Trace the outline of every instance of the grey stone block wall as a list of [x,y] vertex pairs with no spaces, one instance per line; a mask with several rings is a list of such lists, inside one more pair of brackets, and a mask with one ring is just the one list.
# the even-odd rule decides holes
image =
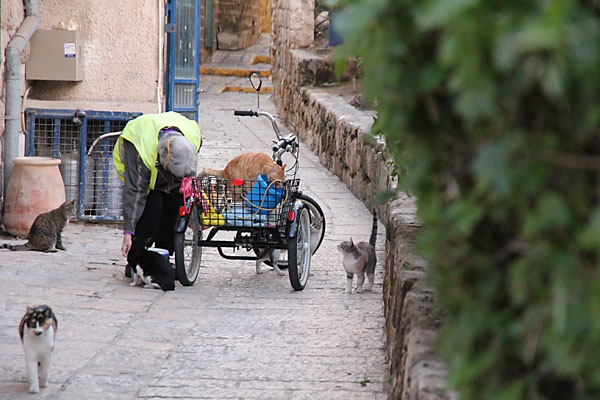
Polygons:
[[[380,189],[392,188],[395,184],[385,151],[385,143],[380,139],[371,137],[368,133],[374,121],[373,111],[361,111],[349,105],[348,101],[325,88],[335,80],[334,67],[326,55],[315,54],[309,51],[288,49],[278,45],[274,39],[271,51],[273,75],[274,98],[280,115],[293,122],[298,129],[301,140],[311,148],[320,158],[321,163],[336,175],[349,187],[353,194],[369,207],[373,205],[376,194]],[[384,295],[386,316],[387,348],[390,370],[389,399],[456,399],[455,395],[446,390],[446,370],[444,365],[432,350],[440,326],[433,313],[434,294],[425,281],[427,270],[426,262],[414,254],[414,238],[422,228],[417,219],[414,200],[403,193],[397,200],[377,208],[380,219],[386,227],[386,249]]]

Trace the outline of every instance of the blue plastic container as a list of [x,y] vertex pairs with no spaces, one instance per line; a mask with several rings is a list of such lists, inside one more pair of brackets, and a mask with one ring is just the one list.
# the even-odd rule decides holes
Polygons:
[[245,200],[248,206],[254,213],[267,214],[275,210],[279,205],[285,194],[285,188],[277,188],[275,184],[270,185],[270,183],[265,175],[259,175],[253,185],[250,192]]
[[149,248],[148,247],[148,251],[152,251],[162,255],[164,258],[168,259],[169,257],[169,251],[165,249],[153,247]]

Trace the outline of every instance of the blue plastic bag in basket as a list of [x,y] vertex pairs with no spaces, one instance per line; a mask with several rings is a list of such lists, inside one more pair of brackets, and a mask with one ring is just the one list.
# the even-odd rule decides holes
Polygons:
[[270,184],[265,175],[261,174],[257,178],[252,187],[250,192],[245,199],[246,204],[251,208],[252,212],[256,213],[265,214],[272,212],[279,206],[282,199],[285,194],[285,188],[276,188],[277,183]]

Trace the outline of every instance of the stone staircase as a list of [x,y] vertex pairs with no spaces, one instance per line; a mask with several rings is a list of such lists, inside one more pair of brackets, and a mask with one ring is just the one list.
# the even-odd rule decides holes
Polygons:
[[200,64],[200,81],[199,85],[201,90],[213,93],[238,92],[246,92],[253,93],[254,89],[251,86],[248,78],[251,72],[257,71],[263,79],[263,84],[261,89],[261,93],[272,93],[270,56],[269,56],[271,37],[269,34],[263,34],[254,45],[242,50],[218,50],[213,53],[210,63]]

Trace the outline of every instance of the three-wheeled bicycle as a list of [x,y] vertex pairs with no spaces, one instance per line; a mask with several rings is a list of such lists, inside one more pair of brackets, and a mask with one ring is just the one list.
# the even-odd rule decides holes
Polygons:
[[[283,136],[275,119],[282,119],[260,109],[260,92],[262,81],[259,74],[255,72],[250,75],[251,86],[256,90],[258,99],[258,110],[234,111],[234,115],[242,117],[263,117],[269,120],[277,139],[272,146],[272,158],[279,166],[283,166],[282,155],[287,154],[294,159],[293,165],[286,169],[286,181],[269,181],[263,174],[254,179],[235,179],[229,180],[209,176],[186,179],[182,185],[184,204],[180,209],[175,230],[175,261],[178,280],[185,286],[193,285],[198,275],[203,247],[215,247],[223,258],[256,261],[261,260],[270,265],[275,262],[280,270],[287,268],[291,285],[297,291],[304,289],[310,274],[311,258],[321,244],[325,233],[325,217],[322,209],[316,201],[299,190],[300,180],[295,177],[299,167],[298,159],[299,143],[293,124],[288,123],[295,132]],[[236,250],[246,250],[246,254],[238,255]],[[205,238],[203,234],[204,230],[209,230]],[[278,257],[269,256],[276,252]]]

